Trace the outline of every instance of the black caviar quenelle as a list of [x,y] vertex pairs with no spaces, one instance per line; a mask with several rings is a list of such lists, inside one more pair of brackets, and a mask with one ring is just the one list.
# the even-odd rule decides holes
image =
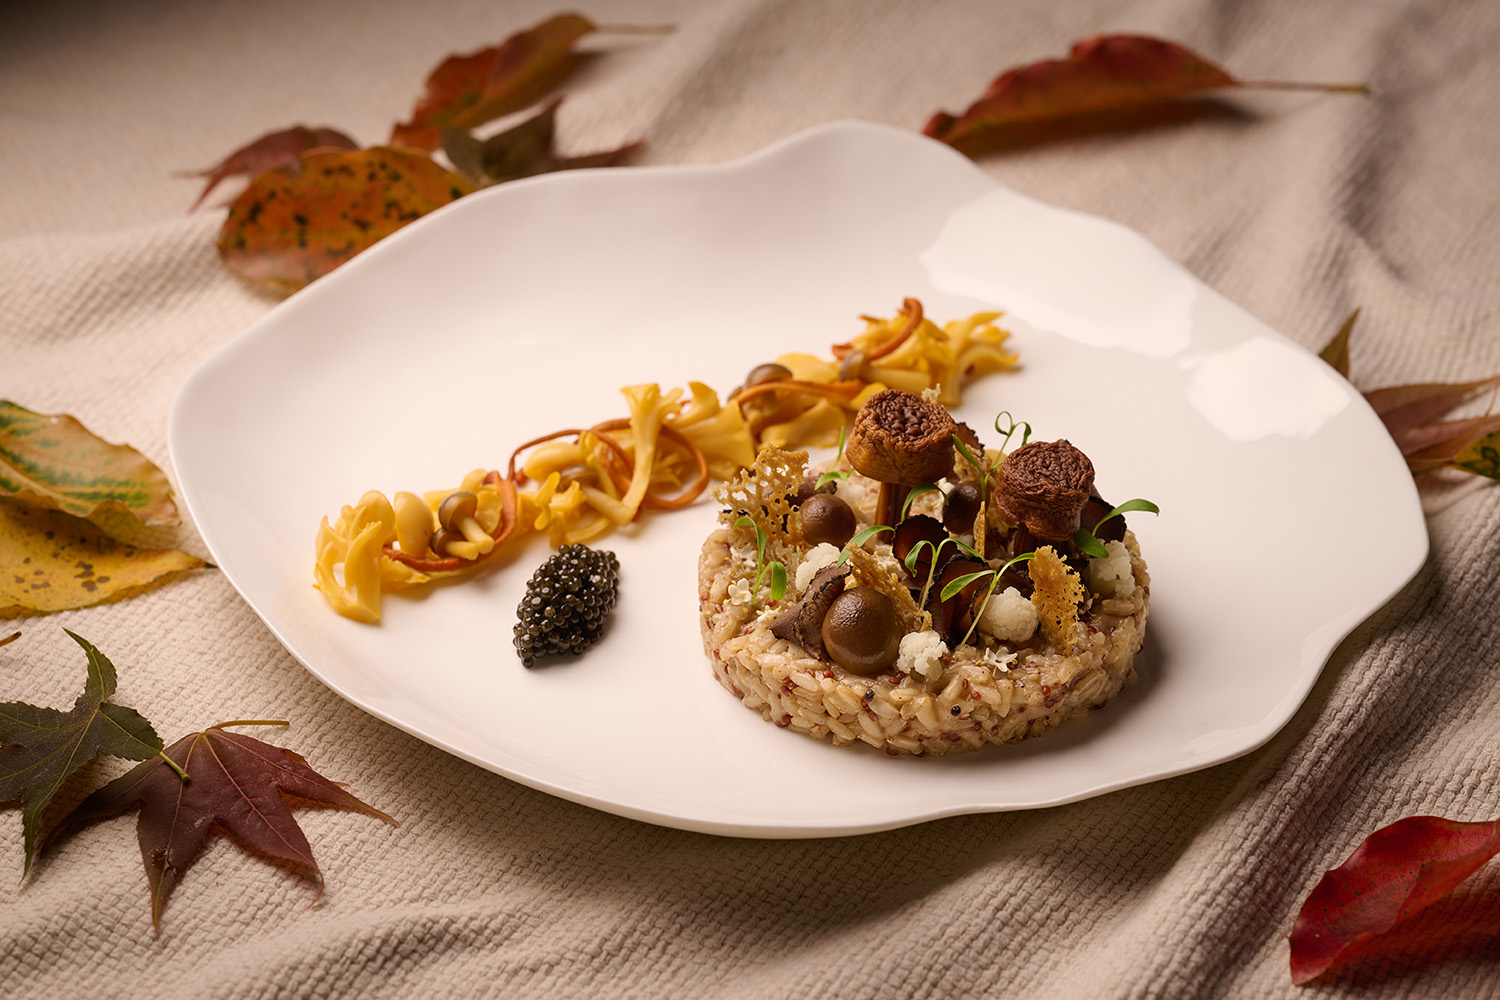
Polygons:
[[539,657],[568,654],[579,655],[601,638],[608,615],[617,602],[619,561],[613,552],[593,550],[582,544],[571,544],[563,547],[543,563],[530,578],[525,595],[517,609],[518,620],[514,628],[514,645],[525,667],[531,668]]

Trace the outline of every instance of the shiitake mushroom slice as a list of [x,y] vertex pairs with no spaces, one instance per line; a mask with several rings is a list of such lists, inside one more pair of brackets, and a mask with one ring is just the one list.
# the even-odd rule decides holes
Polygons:
[[[892,555],[905,566],[907,557],[924,540],[936,547],[949,538],[949,532],[940,521],[930,516],[918,514],[909,516],[898,525],[892,536]],[[925,580],[933,559],[933,550],[924,548],[911,571],[916,580]]]
[[961,639],[972,623],[974,603],[989,585],[984,577],[968,584],[946,601],[942,599],[942,591],[950,583],[964,576],[989,569],[987,564],[966,556],[956,556],[943,564],[930,590],[926,609],[932,616],[934,630],[951,642]]

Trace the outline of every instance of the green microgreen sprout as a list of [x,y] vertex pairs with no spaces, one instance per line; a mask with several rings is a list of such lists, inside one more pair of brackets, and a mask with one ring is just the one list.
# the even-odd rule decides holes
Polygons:
[[1097,537],[1097,532],[1102,525],[1114,517],[1133,511],[1142,511],[1159,515],[1159,508],[1154,502],[1140,498],[1135,498],[1113,508],[1091,528],[1080,527],[1074,536],[1073,541],[1080,551],[1093,558],[1107,558],[1109,554],[1107,550]]
[[941,600],[946,601],[974,582],[990,576],[990,582],[984,597],[974,613],[970,627],[958,644],[962,646],[968,642],[1001,577],[1015,564],[1028,561],[1036,556],[1033,550],[1016,556],[997,569],[991,568],[964,575],[946,584],[940,594]]
[[981,496],[988,496],[988,480],[992,471],[986,457],[982,454],[978,456],[954,433],[950,435],[956,450],[962,458],[978,471],[980,478],[980,484]]
[[939,491],[938,485],[931,483],[926,483],[912,487],[907,493],[900,510],[900,517],[904,520],[908,515],[913,502],[919,497],[927,493]]
[[952,544],[969,556],[984,562],[983,555],[957,538],[951,536],[934,545],[930,540],[925,539],[919,540],[905,558],[904,563],[908,571],[915,577],[917,564],[924,549],[931,549],[931,557],[926,578],[923,584],[917,604],[919,608],[925,608],[930,588],[938,566],[940,554],[945,546]]
[[[821,474],[815,482],[815,487],[820,488],[829,482],[845,479],[851,474],[852,470],[835,468]],[[847,433],[845,428],[841,427],[838,441],[837,450],[833,464],[836,466],[842,461],[847,440]]]
[[845,545],[835,565],[843,565],[849,558],[851,548],[862,547],[868,540],[881,532],[894,531],[891,526],[881,525],[870,525],[856,533]]
[[[1023,429],[1020,446],[1024,446],[1028,442],[1032,429],[1028,421],[1016,421],[1009,411],[1002,410],[997,415],[994,422],[996,432],[1004,435],[1000,450],[1004,452],[1013,436],[1019,429]],[[1009,427],[1003,430],[999,427],[1001,417],[1007,418],[1010,422]]]
[[757,546],[757,571],[752,583],[752,600],[758,600],[759,587],[764,579],[769,575],[770,581],[770,599],[780,601],[786,594],[787,572],[784,564],[778,560],[765,561],[766,534],[748,515],[743,515],[735,521],[735,527],[749,527],[755,531]]

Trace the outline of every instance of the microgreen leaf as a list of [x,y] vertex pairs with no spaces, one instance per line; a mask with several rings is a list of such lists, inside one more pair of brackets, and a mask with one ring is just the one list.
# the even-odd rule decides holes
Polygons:
[[995,569],[987,569],[967,574],[949,582],[940,593],[941,600],[947,601],[971,583],[996,573]]
[[1080,527],[1073,537],[1074,543],[1080,551],[1092,558],[1107,558],[1109,553],[1093,532],[1086,528]]
[[768,566],[771,581],[770,592],[771,599],[780,601],[785,595],[787,587],[787,574],[784,564],[779,561],[773,561]]
[[[820,474],[815,483],[816,487],[820,488],[828,482],[845,479],[850,475],[852,470],[843,470],[835,468]],[[842,461],[847,441],[847,433],[845,428],[841,426],[834,463],[835,467]]]
[[1154,502],[1141,498],[1134,498],[1113,508],[1095,524],[1092,530],[1081,526],[1072,539],[1081,552],[1093,558],[1108,558],[1109,552],[1096,536],[1100,527],[1114,517],[1130,512],[1140,511],[1159,514],[1159,508]]
[[1125,513],[1140,511],[1159,514],[1159,507],[1151,501],[1141,498],[1134,498],[1111,509],[1094,527],[1095,532],[1106,522],[1112,518]]
[[901,517],[904,519],[907,515],[915,499],[924,494],[930,492],[935,492],[939,489],[935,484],[929,483],[913,486],[908,492],[901,508]]

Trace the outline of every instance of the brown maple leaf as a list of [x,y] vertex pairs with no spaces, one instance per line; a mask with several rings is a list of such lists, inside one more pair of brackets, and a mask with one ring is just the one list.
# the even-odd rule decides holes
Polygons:
[[153,925],[159,929],[161,911],[168,896],[216,827],[260,854],[285,863],[316,881],[321,896],[322,880],[310,846],[290,810],[287,797],[353,810],[396,824],[396,819],[366,804],[311,768],[300,754],[239,734],[224,731],[226,726],[287,725],[283,722],[243,720],[221,723],[181,738],[163,753],[189,776],[184,781],[163,759],[153,757],[90,795],[60,823],[44,850],[81,827],[140,807],[137,832],[151,892]]
[[1364,85],[1244,81],[1179,44],[1151,37],[1132,35],[1104,35],[1075,43],[1066,58],[1042,60],[1010,69],[994,79],[982,96],[959,115],[940,111],[932,116],[923,132],[971,156],[1088,132],[1163,123],[1216,112],[1214,106],[1192,101],[1214,91],[1237,89],[1302,89],[1328,92],[1367,93]]

